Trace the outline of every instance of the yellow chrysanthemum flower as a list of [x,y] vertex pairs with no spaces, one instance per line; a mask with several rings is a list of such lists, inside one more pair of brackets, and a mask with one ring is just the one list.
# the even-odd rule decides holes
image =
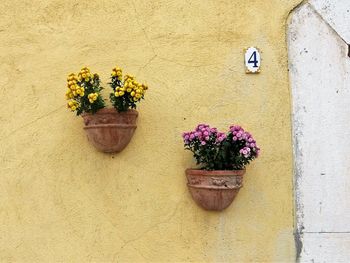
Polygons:
[[71,109],[73,111],[75,111],[79,105],[79,104],[76,100],[72,100],[67,103],[67,107]]

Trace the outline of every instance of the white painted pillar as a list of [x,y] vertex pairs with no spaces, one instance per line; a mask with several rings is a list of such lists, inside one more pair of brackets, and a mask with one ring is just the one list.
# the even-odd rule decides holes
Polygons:
[[293,131],[295,166],[296,229],[296,242],[300,262],[350,262],[350,59],[348,55],[348,43],[350,43],[350,0],[313,0],[297,8],[293,13],[289,22],[288,31],[289,64],[293,107]]

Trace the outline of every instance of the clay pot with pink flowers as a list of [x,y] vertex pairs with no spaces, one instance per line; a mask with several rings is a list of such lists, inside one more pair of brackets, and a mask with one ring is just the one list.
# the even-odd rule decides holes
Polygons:
[[187,169],[186,172],[187,181],[187,185],[192,197],[197,204],[207,210],[215,210],[219,211],[225,209],[232,203],[239,191],[242,186],[243,180],[243,176],[246,170],[215,170],[211,171],[195,169]]
[[219,132],[216,128],[212,128],[208,125],[204,124],[200,124],[192,131],[183,133],[183,137],[185,149],[190,150],[193,154],[200,168],[198,169],[186,169],[187,185],[191,195],[195,202],[201,207],[207,210],[211,210],[220,211],[228,207],[233,201],[243,185],[243,177],[245,173],[245,166],[258,156],[260,150],[251,134],[245,131],[239,126],[231,126],[227,133]]

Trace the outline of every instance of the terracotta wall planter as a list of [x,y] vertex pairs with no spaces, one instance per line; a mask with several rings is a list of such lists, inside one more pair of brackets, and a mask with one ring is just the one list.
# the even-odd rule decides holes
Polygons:
[[245,174],[245,170],[235,170],[231,171],[227,170],[217,171],[212,171],[193,169],[187,169],[186,174],[188,182],[188,187],[192,197],[198,205],[207,210],[216,210],[220,211],[228,207],[232,202],[236,196],[242,186],[243,176]]
[[127,112],[123,112],[119,113],[113,108],[104,108],[93,114],[84,113],[82,116],[84,120],[85,127],[84,127],[89,141],[100,151],[108,153],[116,152],[120,152],[127,146],[131,139],[137,126],[136,125],[136,120],[139,113],[135,110],[128,110]]

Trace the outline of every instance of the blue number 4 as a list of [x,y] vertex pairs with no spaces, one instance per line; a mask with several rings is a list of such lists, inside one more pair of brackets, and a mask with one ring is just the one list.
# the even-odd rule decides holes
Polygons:
[[258,67],[258,63],[256,51],[254,51],[251,56],[248,60],[248,63],[253,64],[253,67],[256,68]]

